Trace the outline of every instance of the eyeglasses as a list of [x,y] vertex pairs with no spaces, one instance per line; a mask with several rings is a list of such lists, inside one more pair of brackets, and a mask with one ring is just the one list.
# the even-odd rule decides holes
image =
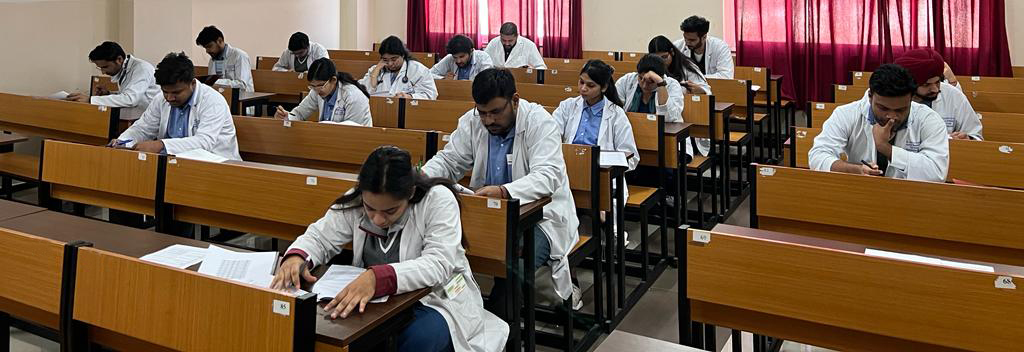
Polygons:
[[328,81],[321,84],[317,84],[317,85],[312,84],[308,85],[308,88],[311,90],[320,90],[324,87],[330,82]]
[[488,116],[496,117],[507,109],[511,104],[511,100],[508,100],[502,108],[488,112],[483,112],[476,108],[473,110],[476,117],[481,119]]

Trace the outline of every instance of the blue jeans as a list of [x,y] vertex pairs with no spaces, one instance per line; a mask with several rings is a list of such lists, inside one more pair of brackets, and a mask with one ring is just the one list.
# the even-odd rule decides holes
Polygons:
[[[499,278],[495,278],[494,283],[485,308],[503,320],[507,320],[509,314],[505,311],[507,298],[507,283],[505,279]],[[550,257],[551,247],[547,237],[538,225],[536,226],[533,233],[534,239],[534,256],[532,259],[532,265],[535,270],[546,263]],[[520,258],[521,261],[528,258]],[[522,268],[522,262],[518,265]]]
[[398,351],[407,352],[445,352],[454,351],[449,328],[444,318],[438,311],[433,308],[425,306],[420,303],[417,303],[412,307],[414,316],[413,321],[398,335]]

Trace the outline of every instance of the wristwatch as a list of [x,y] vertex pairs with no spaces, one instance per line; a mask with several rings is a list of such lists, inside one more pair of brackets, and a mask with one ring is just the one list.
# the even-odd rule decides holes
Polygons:
[[656,85],[659,87],[663,87],[667,86],[667,81],[664,80],[660,82]]

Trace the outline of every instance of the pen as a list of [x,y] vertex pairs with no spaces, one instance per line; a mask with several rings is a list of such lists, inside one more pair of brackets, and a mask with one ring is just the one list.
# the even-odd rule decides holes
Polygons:
[[115,145],[118,146],[122,146],[132,142],[134,140],[130,139],[126,139],[128,140],[118,140]]
[[861,162],[864,166],[868,166],[870,168],[877,168],[871,165],[871,164],[864,160],[861,160]]

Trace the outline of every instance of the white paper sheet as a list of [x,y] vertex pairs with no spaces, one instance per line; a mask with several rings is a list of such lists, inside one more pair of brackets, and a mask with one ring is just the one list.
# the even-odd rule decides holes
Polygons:
[[187,159],[203,161],[217,163],[221,163],[227,161],[228,159],[203,149],[194,149],[181,153],[175,154],[175,157]]
[[231,251],[214,245],[210,245],[198,271],[200,273],[264,287],[269,287],[278,258],[278,252],[253,252],[247,253]]
[[45,97],[48,99],[60,100],[64,100],[70,95],[68,92],[64,91],[59,91]]
[[624,167],[628,167],[628,164],[626,156],[624,152],[616,151],[601,151],[599,161],[600,166],[605,167],[617,166]]
[[937,265],[959,268],[961,269],[974,270],[988,272],[994,272],[994,268],[990,266],[944,260],[937,258],[915,255],[892,252],[867,248],[864,254],[875,256],[893,259],[905,260],[914,262]]
[[327,124],[340,125],[353,126],[364,127],[364,126],[349,120],[338,122],[327,120],[323,121],[321,121],[318,123]]
[[[353,266],[343,265],[331,265],[321,278],[317,280],[312,288],[311,292],[318,295],[319,300],[330,300],[334,298],[366,269]],[[383,296],[370,301],[370,303],[382,303],[387,301],[388,296]]]
[[141,260],[173,267],[183,269],[191,266],[200,263],[206,255],[207,249],[198,247],[176,244],[146,255],[140,258]]

